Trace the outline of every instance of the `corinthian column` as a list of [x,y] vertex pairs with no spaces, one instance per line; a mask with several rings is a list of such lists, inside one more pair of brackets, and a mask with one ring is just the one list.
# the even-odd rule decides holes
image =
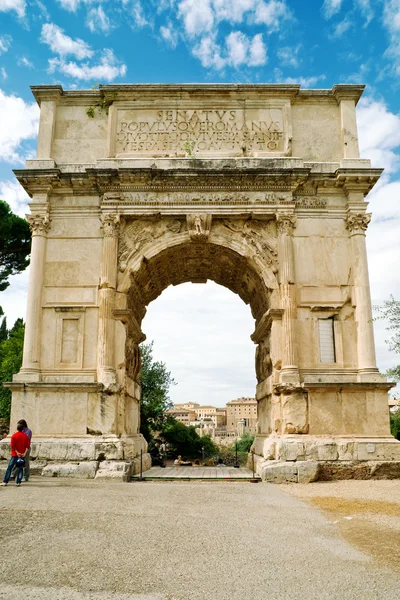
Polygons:
[[353,262],[353,282],[355,307],[355,318],[357,325],[357,347],[359,378],[365,380],[370,372],[377,373],[376,363],[370,292],[366,247],[365,232],[371,219],[371,214],[359,213],[349,211],[346,220],[346,225],[350,232],[352,260]]
[[109,385],[116,382],[116,376],[114,352],[115,322],[113,316],[113,311],[115,303],[115,297],[117,281],[117,258],[119,223],[119,215],[113,214],[103,214],[101,218],[102,223],[103,237],[99,301],[98,363],[98,381],[105,385]]
[[299,382],[299,377],[297,351],[296,326],[296,302],[295,289],[294,266],[293,243],[292,236],[296,221],[296,215],[289,213],[278,213],[277,218],[278,240],[278,252],[280,271],[280,280],[281,306],[284,311],[282,317],[282,350],[283,348],[281,379],[282,382]]
[[32,238],[30,267],[25,334],[24,341],[23,360],[21,374],[28,373],[37,381],[39,377],[40,365],[40,350],[41,334],[42,312],[42,296],[44,276],[44,266],[47,238],[47,233],[50,226],[50,219],[47,212],[43,214],[26,215],[31,230]]

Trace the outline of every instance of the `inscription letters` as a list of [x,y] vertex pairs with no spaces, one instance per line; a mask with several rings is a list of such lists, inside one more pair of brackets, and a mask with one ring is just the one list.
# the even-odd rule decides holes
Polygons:
[[282,110],[277,108],[249,110],[133,110],[123,111],[118,120],[116,136],[116,153],[182,153],[189,147],[190,153],[228,151],[242,154],[248,152],[284,152],[284,139]]

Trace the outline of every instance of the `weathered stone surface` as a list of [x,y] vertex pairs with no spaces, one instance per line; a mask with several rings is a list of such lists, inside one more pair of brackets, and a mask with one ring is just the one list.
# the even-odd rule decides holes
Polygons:
[[132,466],[131,462],[119,461],[103,461],[99,463],[99,467],[96,473],[95,480],[125,481],[123,482],[129,481],[132,474],[131,470]]
[[260,465],[260,469],[259,473],[261,477],[262,481],[279,484],[282,483],[297,483],[298,479],[298,469],[296,464],[292,463],[287,463],[279,461],[266,461]]
[[353,462],[351,461],[331,462],[325,461],[327,462],[321,462],[319,466],[319,480],[324,481],[338,480],[359,479],[363,480],[366,479],[370,479],[371,469],[371,465],[366,462]]
[[314,461],[298,461],[296,464],[298,471],[298,480],[297,478],[298,483],[311,483],[317,481],[319,478],[319,463]]
[[[110,111],[96,111],[96,119],[89,119],[86,110],[95,97],[50,86],[33,88],[42,112],[37,157],[15,174],[31,198],[32,261],[22,369],[12,384],[11,430],[22,415],[33,429],[32,455],[40,460],[136,462],[141,450],[146,453],[148,447],[139,432],[140,360],[139,344],[143,341],[142,322],[148,305],[170,285],[213,280],[235,292],[250,307],[255,321],[258,431],[254,446],[260,456],[288,461],[400,460],[400,443],[390,444],[386,384],[379,375],[375,360],[365,237],[370,218],[364,198],[381,175],[368,161],[359,159],[355,111],[363,87],[342,85],[325,91],[300,90],[295,86],[129,86],[103,87],[98,97],[110,99]],[[7,440],[0,443],[0,458],[8,456]],[[111,469],[101,468],[99,478],[113,477]]]
[[64,463],[51,463],[46,465],[42,470],[42,476],[47,477],[60,477],[86,479],[94,479],[98,466],[98,461],[86,461],[88,462],[74,463],[70,462]]
[[400,478],[400,461],[389,461],[381,462],[377,461],[369,464],[371,464],[371,469],[370,474],[372,479],[395,479]]

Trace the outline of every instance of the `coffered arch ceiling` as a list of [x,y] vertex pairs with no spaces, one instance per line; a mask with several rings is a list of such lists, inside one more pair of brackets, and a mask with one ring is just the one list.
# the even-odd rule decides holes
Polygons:
[[146,306],[155,299],[170,285],[178,285],[185,282],[204,283],[208,280],[212,280],[238,294],[245,303],[250,305],[253,317],[258,321],[269,307],[270,290],[266,286],[265,282],[249,259],[230,248],[213,243],[202,243],[184,242],[162,250],[151,258],[143,258],[138,269],[130,273],[131,283],[128,293],[127,303],[136,319],[140,323],[146,311]]

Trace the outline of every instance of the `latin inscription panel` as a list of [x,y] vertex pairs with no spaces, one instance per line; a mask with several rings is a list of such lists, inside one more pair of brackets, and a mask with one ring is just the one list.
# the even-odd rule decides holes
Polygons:
[[117,108],[115,128],[115,156],[154,156],[163,157],[184,156],[188,157],[249,156],[282,155],[287,151],[287,132],[285,110],[283,106],[269,106],[264,108],[206,109],[141,109]]

